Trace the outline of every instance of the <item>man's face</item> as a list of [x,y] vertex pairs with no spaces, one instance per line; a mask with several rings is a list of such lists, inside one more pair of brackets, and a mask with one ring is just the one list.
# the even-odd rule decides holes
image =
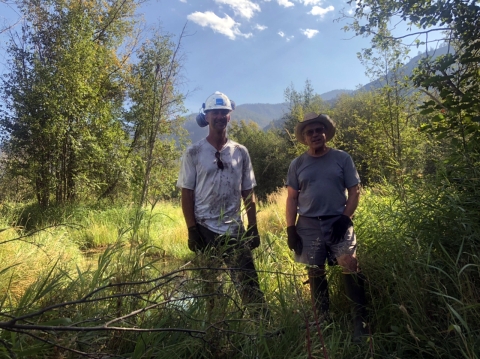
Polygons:
[[230,120],[230,112],[232,111],[225,109],[220,109],[216,110],[210,110],[206,112],[206,120],[209,124],[209,128],[216,130],[221,130],[226,128],[228,123]]
[[303,134],[305,141],[310,148],[314,150],[319,149],[326,146],[326,129],[324,125],[320,123],[314,123],[306,126],[303,132]]

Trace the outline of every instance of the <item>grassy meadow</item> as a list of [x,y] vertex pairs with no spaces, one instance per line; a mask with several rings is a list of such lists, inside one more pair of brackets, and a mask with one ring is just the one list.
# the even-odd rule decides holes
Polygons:
[[3,204],[0,238],[0,289],[1,296],[0,358],[331,358],[478,358],[480,354],[480,261],[477,253],[480,232],[477,213],[465,210],[465,197],[443,196],[440,188],[412,188],[401,191],[388,186],[363,190],[361,204],[354,221],[359,243],[358,257],[365,276],[372,335],[359,345],[351,343],[350,305],[344,294],[339,267],[328,267],[333,323],[321,327],[305,324],[314,321],[304,267],[294,263],[286,244],[285,221],[286,191],[279,191],[258,206],[258,224],[263,244],[254,253],[262,289],[265,293],[271,315],[269,319],[251,316],[252,308],[243,308],[224,267],[219,266],[207,271],[208,262],[188,250],[186,229],[179,202],[164,202],[140,211],[132,206],[110,207],[61,208],[42,213],[33,205]]

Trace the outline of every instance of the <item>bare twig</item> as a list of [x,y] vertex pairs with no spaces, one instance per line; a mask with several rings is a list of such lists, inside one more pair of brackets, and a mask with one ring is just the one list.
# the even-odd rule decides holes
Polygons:
[[205,331],[183,328],[142,328],[120,327],[108,327],[104,326],[86,327],[58,326],[36,325],[28,325],[16,324],[11,327],[3,327],[2,324],[4,323],[0,323],[0,328],[11,331],[26,330],[56,331],[71,332],[86,332],[109,331],[132,332],[181,332],[191,334],[198,334],[205,335],[206,333]]
[[432,99],[438,105],[445,109],[447,108],[443,105],[443,104],[440,99],[439,99],[432,94],[426,90],[425,89],[419,88],[420,91],[424,93]]
[[429,29],[431,30],[421,31],[415,32],[401,36],[385,36],[378,33],[372,30],[368,30],[370,32],[376,36],[380,37],[384,39],[389,39],[396,40],[406,38],[408,37],[421,35],[428,34],[432,32],[441,31],[452,31],[453,29],[454,28],[446,27],[448,28]]

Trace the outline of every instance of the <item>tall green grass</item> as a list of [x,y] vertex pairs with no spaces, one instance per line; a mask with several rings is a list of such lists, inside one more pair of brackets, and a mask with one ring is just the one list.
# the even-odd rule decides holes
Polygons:
[[[359,242],[358,257],[366,278],[372,336],[358,346],[351,343],[350,304],[344,295],[340,268],[328,267],[333,322],[320,329],[305,324],[314,320],[304,266],[294,263],[286,244],[285,221],[285,191],[279,191],[259,206],[258,223],[262,240],[261,248],[254,250],[255,261],[271,315],[269,319],[252,317],[252,308],[244,308],[225,268],[206,270],[210,263],[188,251],[186,243],[186,229],[181,210],[175,203],[163,203],[151,211],[125,207],[72,209],[35,220],[39,228],[61,224],[31,235],[33,228],[19,227],[18,213],[27,218],[25,209],[13,211],[2,232],[0,242],[26,235],[23,241],[16,240],[0,245],[2,298],[1,307],[0,357],[10,358],[79,357],[86,352],[117,358],[306,358],[398,358],[478,358],[480,345],[479,262],[477,251],[479,232],[474,206],[465,210],[465,192],[409,183],[400,189],[386,186],[363,190],[361,204],[354,221]],[[37,325],[39,329],[7,327],[14,317],[26,316],[15,323],[25,326]],[[105,324],[118,330],[95,330]],[[22,273],[28,273],[29,280],[22,281]]]
[[382,353],[395,353],[400,357],[439,358],[478,358],[480,347],[480,328],[478,320],[480,315],[479,259],[476,255],[480,237],[480,229],[478,225],[478,212],[460,210],[464,205],[464,192],[452,197],[453,190],[435,186],[410,184],[401,190],[387,186],[366,192],[356,220],[359,236],[362,240],[359,254],[364,272],[368,279],[376,341]]

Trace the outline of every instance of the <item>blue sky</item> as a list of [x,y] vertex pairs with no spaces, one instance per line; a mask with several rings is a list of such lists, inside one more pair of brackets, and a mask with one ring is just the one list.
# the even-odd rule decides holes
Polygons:
[[[356,57],[358,51],[369,46],[369,39],[356,37],[341,30],[348,23],[334,20],[341,17],[340,12],[352,10],[344,0],[147,0],[138,10],[143,15],[147,26],[161,25],[164,31],[172,34],[177,38],[186,23],[186,36],[181,43],[184,56],[184,72],[185,82],[181,91],[190,93],[185,102],[189,112],[197,112],[201,105],[210,94],[216,91],[224,92],[238,104],[253,103],[279,103],[284,101],[284,90],[292,84],[298,90],[303,89],[306,79],[310,80],[316,93],[321,94],[334,89],[354,89],[359,85],[368,83],[364,68]],[[0,22],[4,22],[2,16],[7,17],[6,5],[0,2]],[[0,67],[4,62],[4,52],[0,52]],[[8,17],[8,21],[13,21],[13,17]]]
[[320,94],[334,89],[355,89],[358,85],[368,83],[364,68],[357,58],[356,53],[369,45],[369,40],[364,38],[352,38],[353,34],[344,32],[345,21],[333,21],[341,17],[340,11],[352,9],[345,1],[339,0],[163,0],[146,2],[139,11],[144,13],[147,24],[161,23],[165,31],[178,35],[186,22],[188,36],[182,42],[186,59],[184,64],[187,90],[192,92],[185,103],[191,112],[196,112],[209,94],[215,91],[224,92],[238,104],[251,103],[279,103],[284,101],[284,90],[292,84],[298,90],[303,89],[306,79],[310,80],[315,91]]

